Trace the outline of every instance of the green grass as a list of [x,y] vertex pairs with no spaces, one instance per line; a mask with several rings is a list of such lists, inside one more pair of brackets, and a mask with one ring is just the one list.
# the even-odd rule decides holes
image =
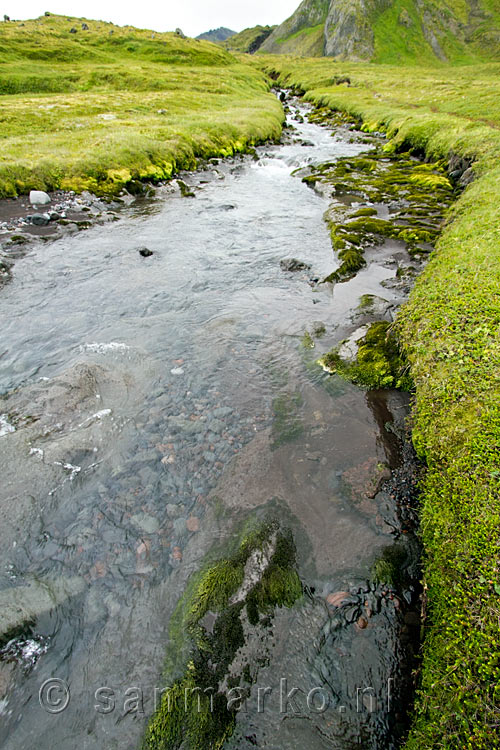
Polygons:
[[[426,270],[417,281],[409,302],[399,313],[396,328],[409,361],[416,390],[413,437],[416,448],[428,467],[421,498],[421,531],[425,552],[425,636],[420,688],[407,750],[434,748],[484,750],[500,747],[498,728],[498,704],[500,696],[500,531],[500,66],[495,64],[471,67],[427,69],[336,63],[326,60],[295,60],[278,57],[261,61],[268,71],[279,72],[282,85],[294,85],[306,92],[306,98],[319,105],[346,112],[363,122],[366,130],[385,130],[390,140],[389,149],[412,149],[435,159],[448,159],[452,154],[473,159],[476,179],[456,201]],[[351,77],[349,88],[330,85],[339,73]]]
[[252,54],[256,51],[272,32],[277,27],[271,26],[263,26],[259,25],[254,27],[248,28],[231,37],[222,43],[222,46],[229,50],[244,53],[248,53]]
[[277,39],[276,42],[285,54],[290,53],[297,55],[320,56],[323,54],[324,42],[324,25],[320,24],[313,27],[302,28],[289,36]]
[[211,43],[98,22],[88,21],[89,31],[81,30],[83,20],[45,15],[36,21],[0,23],[0,53],[3,59],[0,74],[0,197],[14,196],[32,189],[88,189],[96,193],[115,193],[132,179],[166,180],[178,169],[195,168],[199,160],[241,152],[266,139],[280,137],[283,114],[260,71],[237,60],[229,52]]
[[[386,2],[371,0],[304,0],[295,13],[282,24],[264,47],[264,51],[275,54],[289,54],[301,56],[320,56],[333,53],[340,58],[359,59],[377,63],[415,65],[442,65],[444,61],[456,64],[496,60],[500,60],[500,7],[495,0],[393,0]],[[318,39],[312,48],[303,42],[313,31]],[[329,43],[338,31],[339,37],[334,45]]]

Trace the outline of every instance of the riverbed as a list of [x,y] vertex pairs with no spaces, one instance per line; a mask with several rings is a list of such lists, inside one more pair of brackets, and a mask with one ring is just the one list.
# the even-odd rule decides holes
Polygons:
[[[396,745],[405,706],[391,707],[391,691],[406,657],[398,621],[402,605],[394,595],[371,581],[372,564],[402,533],[396,503],[382,484],[401,464],[400,449],[408,400],[392,392],[372,394],[311,367],[317,358],[367,320],[359,301],[372,294],[384,319],[390,319],[404,295],[395,280],[399,247],[385,246],[352,281],[342,284],[317,284],[337,267],[323,215],[330,200],[303,183],[300,176],[312,165],[362,153],[371,146],[349,126],[333,131],[302,120],[306,108],[292,99],[288,133],[282,144],[258,147],[255,157],[239,157],[183,178],[189,189],[160,188],[155,198],[137,200],[114,222],[34,247],[16,262],[12,277],[1,291],[0,392],[7,394],[0,424],[0,442],[4,463],[0,502],[5,521],[0,558],[0,594],[17,593],[30,621],[0,663],[0,747],[137,749],[160,687],[169,618],[190,577],[213,544],[231,534],[234,519],[268,508],[293,530],[301,579],[307,594],[302,604],[279,610],[256,684],[270,686],[279,697],[282,678],[305,693],[327,684],[331,700],[327,709],[282,712],[279,700],[262,713],[256,703],[239,715],[237,729],[227,747],[300,748],[390,748]],[[293,435],[278,432],[281,406],[292,419]],[[281,260],[300,259],[302,271],[285,271]]]

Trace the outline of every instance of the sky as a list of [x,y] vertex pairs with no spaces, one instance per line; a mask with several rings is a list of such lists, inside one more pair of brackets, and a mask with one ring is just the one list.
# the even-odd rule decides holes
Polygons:
[[58,14],[112,22],[119,25],[129,25],[161,31],[170,31],[180,27],[188,36],[196,36],[201,33],[220,26],[224,26],[236,31],[259,24],[266,25],[279,24],[291,15],[300,3],[300,0],[253,0],[249,2],[234,0],[167,0],[163,2],[156,0],[143,0],[139,2],[115,0],[0,0],[0,17],[7,13],[12,19],[21,20],[38,17],[46,11]]

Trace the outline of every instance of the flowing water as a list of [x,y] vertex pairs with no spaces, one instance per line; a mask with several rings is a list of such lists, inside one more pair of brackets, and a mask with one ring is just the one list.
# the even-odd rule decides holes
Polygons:
[[[311,594],[298,610],[281,609],[276,618],[273,658],[262,670],[262,683],[287,677],[311,688],[328,680],[338,699],[327,713],[282,717],[278,709],[262,713],[255,708],[240,720],[231,747],[390,747],[387,712],[366,705],[367,678],[386,688],[400,657],[394,603],[367,580],[373,559],[392,542],[398,522],[388,495],[364,492],[381,466],[395,467],[400,459],[385,423],[402,421],[407,405],[393,394],[373,396],[339,380],[321,377],[306,364],[354,329],[361,294],[374,294],[394,303],[396,295],[380,283],[394,276],[394,265],[372,262],[351,282],[333,288],[310,281],[330,274],[335,265],[328,232],[321,218],[329,203],[292,173],[299,168],[366,150],[347,128],[334,133],[313,124],[296,122],[294,135],[285,144],[258,148],[258,159],[241,158],[188,177],[196,198],[160,190],[155,199],[139,201],[115,223],[42,245],[17,262],[12,281],[1,290],[0,390],[9,395],[0,424],[0,442],[4,467],[0,502],[4,528],[0,562],[0,592],[35,591],[32,626],[0,660],[0,747],[5,748],[136,748],[153,705],[168,635],[168,618],[186,583],[214,539],[221,539],[233,516],[273,503],[294,529],[301,577]],[[351,623],[363,606],[373,611],[373,624],[343,628],[341,638],[325,598],[345,589],[351,594]],[[278,445],[272,426],[278,404],[291,405],[300,428],[292,441]],[[312,353],[301,345],[304,330],[314,331],[320,322],[327,331]],[[282,271],[279,260],[296,256],[312,269],[293,273]],[[226,510],[215,526],[209,509],[215,493]],[[55,678],[65,682],[51,692],[45,681]],[[356,706],[341,705],[340,694],[358,701]],[[155,254],[143,259],[137,250],[145,245]],[[129,702],[138,690],[143,705]]]

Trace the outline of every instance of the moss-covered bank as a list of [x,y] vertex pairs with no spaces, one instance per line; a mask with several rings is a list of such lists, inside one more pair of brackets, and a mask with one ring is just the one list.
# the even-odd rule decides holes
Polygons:
[[[425,551],[425,638],[420,690],[413,725],[407,744],[409,750],[429,748],[464,748],[485,749],[500,747],[498,728],[498,703],[500,696],[500,555],[500,131],[498,67],[477,68],[433,72],[317,61],[294,61],[276,58],[261,63],[280,75],[281,84],[298,86],[316,104],[348,112],[364,121],[366,128],[385,130],[393,146],[447,160],[454,180],[472,166],[476,179],[459,198],[426,269],[417,282],[410,299],[398,317],[397,328],[408,357],[415,386],[414,443],[428,467],[422,495],[421,530]],[[345,88],[328,85],[337,73],[348,72],[353,86]]]

